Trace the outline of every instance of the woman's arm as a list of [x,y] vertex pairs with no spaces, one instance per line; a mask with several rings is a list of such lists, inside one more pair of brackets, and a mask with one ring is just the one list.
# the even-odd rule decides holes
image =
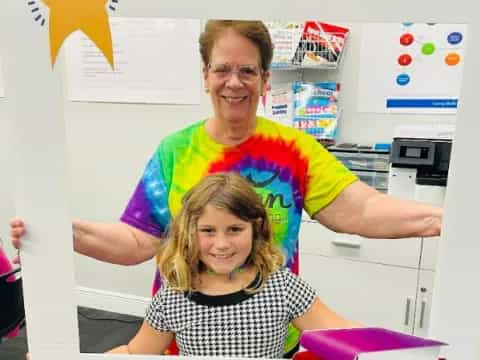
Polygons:
[[[73,222],[73,230],[74,250],[82,254],[106,262],[123,265],[133,265],[141,263],[151,258],[156,254],[160,239],[124,223],[100,223],[77,220]],[[10,222],[10,232],[12,244],[16,249],[20,248],[27,230],[23,219],[17,218],[13,218]]]
[[440,234],[442,222],[443,210],[438,208],[410,200],[399,199],[379,192],[361,181],[356,181],[343,190],[341,194],[326,207],[314,215],[315,219],[332,230],[337,232],[355,234],[372,238],[399,238],[425,236],[436,236]]
[[359,323],[348,320],[342,317],[333,311],[321,302],[319,298],[316,298],[310,308],[302,315],[292,321],[294,326],[301,331],[315,329],[343,328],[362,327],[364,326]]
[[100,223],[76,220],[73,224],[74,250],[82,254],[106,262],[123,265],[135,265],[150,259],[156,254],[160,239],[153,236],[134,227],[124,223]]
[[159,354],[163,354],[171,342],[174,338],[174,334],[170,332],[162,332],[156,330],[145,321],[144,321],[141,327],[137,333],[128,344],[117,347],[107,351],[107,353],[120,354],[150,354],[154,355]]

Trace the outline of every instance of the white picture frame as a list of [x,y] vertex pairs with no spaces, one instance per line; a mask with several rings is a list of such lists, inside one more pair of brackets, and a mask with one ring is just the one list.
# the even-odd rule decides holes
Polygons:
[[[28,221],[29,234],[25,239],[22,251],[22,273],[24,285],[28,338],[31,360],[99,359],[108,360],[137,358],[146,360],[158,358],[154,356],[129,356],[79,353],[73,261],[71,225],[66,198],[67,168],[63,106],[64,98],[60,73],[50,63],[48,31],[34,22],[24,1],[3,0],[0,6],[0,43],[4,69],[7,114],[13,123],[15,147],[15,169],[7,169],[16,173],[14,195],[16,213]],[[363,0],[359,2],[340,0],[309,0],[280,3],[274,0],[229,2],[214,0],[203,2],[184,0],[166,2],[141,0],[130,4],[124,3],[129,16],[149,16],[187,18],[245,18],[302,20],[313,16],[340,22],[397,22],[401,21],[457,23],[468,23],[469,44],[462,88],[462,98],[457,120],[457,128],[446,202],[446,217],[442,234],[434,299],[432,335],[450,343],[454,358],[471,360],[480,347],[475,341],[475,335],[466,334],[467,320],[478,325],[480,321],[458,314],[458,301],[452,297],[459,281],[477,282],[469,270],[479,271],[474,256],[479,251],[459,250],[455,245],[455,238],[474,235],[477,230],[475,213],[479,213],[479,191],[468,193],[465,188],[476,188],[479,170],[468,165],[475,163],[475,152],[470,149],[480,131],[480,122],[475,121],[477,113],[476,96],[480,73],[475,67],[480,61],[480,51],[474,47],[479,43],[480,29],[474,1],[459,0],[454,3],[440,0],[391,2],[382,0]],[[462,294],[462,305],[473,310],[479,301],[479,294]]]

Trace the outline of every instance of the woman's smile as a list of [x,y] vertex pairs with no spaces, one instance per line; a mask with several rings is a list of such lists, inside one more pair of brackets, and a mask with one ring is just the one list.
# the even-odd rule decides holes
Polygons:
[[248,96],[230,96],[222,95],[221,97],[227,102],[230,104],[237,104],[242,102],[248,98]]

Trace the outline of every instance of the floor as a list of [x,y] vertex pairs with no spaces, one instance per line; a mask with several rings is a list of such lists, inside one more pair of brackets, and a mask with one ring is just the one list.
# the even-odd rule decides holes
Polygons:
[[[83,307],[78,307],[78,312],[80,343],[80,351],[87,353],[101,353],[109,349],[118,345],[125,344],[136,333],[144,318],[114,313]],[[26,330],[25,326],[18,337],[6,341],[0,344],[0,360],[24,360],[27,349]]]

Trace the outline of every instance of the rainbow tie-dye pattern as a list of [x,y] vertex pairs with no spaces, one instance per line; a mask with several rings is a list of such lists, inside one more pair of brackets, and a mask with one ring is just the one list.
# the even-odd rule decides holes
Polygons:
[[[248,179],[262,198],[270,217],[275,243],[282,248],[287,260],[286,264],[294,273],[298,273],[298,235],[303,208],[311,216],[331,202],[345,187],[358,179],[330,154],[312,136],[258,116],[255,132],[249,139],[237,146],[230,147],[217,143],[206,133],[203,120],[164,139],[148,163],[141,179],[121,218],[124,222],[155,236],[162,236],[168,227],[170,220],[180,209],[183,195],[201,179],[208,174],[225,171],[235,171]],[[152,293],[156,293],[162,282],[157,269]],[[287,345],[293,343],[292,347],[297,343],[298,334],[287,340]]]

